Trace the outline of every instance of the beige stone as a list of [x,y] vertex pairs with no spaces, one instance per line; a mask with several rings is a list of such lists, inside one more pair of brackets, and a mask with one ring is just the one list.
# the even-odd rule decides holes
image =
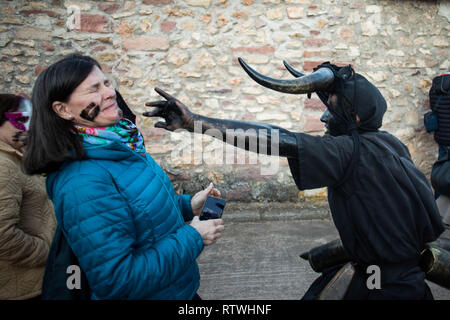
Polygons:
[[14,9],[10,6],[6,5],[4,5],[1,10],[1,13],[4,15],[14,14],[15,13]]
[[179,76],[183,78],[200,78],[202,77],[202,73],[198,72],[197,69],[195,69],[191,67],[182,66],[181,68],[175,70],[175,73]]
[[145,33],[151,32],[150,31],[152,27],[152,24],[148,18],[145,18],[140,21],[140,29]]
[[124,5],[123,4],[123,9],[126,10],[134,9],[136,6],[136,5],[135,1],[126,1]]
[[404,57],[405,55],[405,54],[402,50],[392,49],[390,50],[389,51],[388,49],[387,54],[390,55],[401,57]]
[[2,52],[2,54],[10,56],[16,56],[21,55],[25,52],[23,50],[17,49],[12,49],[6,48],[8,49],[4,49],[0,52]]
[[228,21],[226,16],[225,15],[221,15],[217,18],[216,23],[219,28],[226,26],[224,25],[227,25]]
[[419,37],[414,40],[414,45],[418,45],[423,44],[427,41],[422,37]]
[[22,39],[44,40],[48,40],[47,41],[51,40],[51,33],[45,30],[39,28],[33,27],[26,26],[16,29],[16,37]]
[[118,34],[128,36],[134,33],[135,27],[129,22],[125,20],[123,20],[118,27],[116,31],[117,31]]
[[401,92],[395,89],[391,88],[390,90],[389,88],[389,93],[390,97],[395,98],[400,96],[401,94]]
[[190,32],[196,31],[198,28],[196,23],[194,19],[189,19],[183,22],[183,29]]
[[26,75],[18,75],[15,77],[20,83],[25,84],[29,84],[30,82],[30,78]]
[[283,1],[287,3],[288,4],[303,4],[308,5],[312,3],[314,1],[312,0],[285,0]]
[[14,65],[12,63],[4,62],[0,62],[0,74],[2,74],[2,75],[10,73],[14,71]]
[[317,27],[320,29],[326,28],[324,27],[328,24],[327,23],[324,19],[319,19],[317,23]]
[[35,45],[35,41],[33,40],[14,40],[13,43],[20,45],[31,47],[34,47]]
[[286,9],[289,19],[297,19],[302,18],[304,14],[303,10],[305,10],[301,7],[289,7]]
[[199,69],[214,67],[216,64],[213,57],[212,56],[208,51],[204,50],[201,50],[195,54],[192,59],[192,61],[196,68],[201,68]]
[[145,9],[139,10],[139,14],[142,15],[151,15],[153,13],[153,9],[151,8],[147,8],[149,9]]
[[24,52],[26,57],[33,56],[40,56],[41,54],[38,50],[32,49],[26,49]]
[[108,62],[115,61],[116,57],[116,55],[112,53],[105,53],[103,54],[99,54],[101,55],[97,56],[98,61],[103,62]]
[[187,9],[183,9],[176,7],[172,7],[174,8],[169,8],[164,10],[164,13],[168,14],[168,15],[177,17],[190,16],[194,16],[194,12],[191,10]]
[[167,58],[167,60],[168,62],[177,66],[180,66],[186,64],[189,60],[189,56],[187,52],[183,50],[172,50],[168,53]]
[[376,72],[371,72],[366,76],[371,80],[372,80],[376,82],[380,82],[384,81],[388,78],[388,74],[386,72],[380,71],[374,71]]
[[[80,9],[78,10],[88,11],[92,10],[92,7],[90,3],[85,1],[77,1],[67,0],[65,1],[64,2],[64,6],[67,8],[72,7]],[[44,5],[44,2],[40,2],[43,3]]]
[[134,11],[128,11],[126,12],[122,12],[113,14],[112,16],[114,19],[118,19],[132,16],[133,15],[137,13]]
[[17,17],[19,18],[10,17],[6,17],[8,18],[2,18],[0,21],[0,23],[5,24],[23,25],[24,23],[22,19],[23,18]]
[[27,60],[26,64],[29,65],[37,65],[39,62],[39,60],[35,58],[31,58]]
[[366,13],[378,13],[382,12],[382,7],[377,5],[367,5],[365,9]]
[[193,6],[198,6],[203,7],[207,9],[209,8],[211,4],[211,0],[184,0],[188,5]]
[[[242,88],[242,92],[246,94],[248,94],[254,96],[261,94],[264,92],[262,88],[258,87],[253,87],[254,86],[250,87],[246,87]],[[262,107],[258,107],[258,110],[262,111],[264,110],[260,108]]]
[[131,39],[124,39],[123,44],[124,49],[129,50],[167,50],[169,47],[169,43],[167,39],[162,37],[138,37]]
[[348,17],[348,23],[351,24],[360,23],[361,21],[361,16],[359,12],[357,11],[353,11],[352,13],[351,11]]
[[0,47],[4,47],[12,40],[12,36],[11,38],[10,34],[6,33],[0,33]]
[[434,39],[432,45],[433,43],[433,46],[437,47],[444,48],[449,46],[449,41],[446,39],[440,38],[436,38],[438,39]]
[[267,10],[266,17],[271,20],[282,20],[284,16],[284,8],[280,7],[278,8],[272,8]]
[[430,79],[421,79],[419,83],[419,86],[421,90],[423,93],[428,94],[430,88],[432,83],[432,80]]
[[371,21],[368,21],[361,24],[362,32],[363,35],[368,36],[374,36],[378,34],[378,26],[376,25]]
[[354,37],[354,30],[352,27],[348,27],[344,26],[342,27],[341,27],[338,34],[340,39],[342,39],[348,42],[352,42]]
[[418,111],[410,110],[405,115],[404,120],[407,126],[408,125],[413,126],[417,126],[419,122],[419,116],[417,112]]
[[259,121],[274,120],[287,120],[287,115],[283,113],[273,112],[266,112],[262,113],[258,113],[255,118]]
[[320,121],[320,117],[308,115],[305,115],[305,123],[303,129],[303,131],[307,133],[312,132],[319,132],[323,130],[324,130],[324,123]]

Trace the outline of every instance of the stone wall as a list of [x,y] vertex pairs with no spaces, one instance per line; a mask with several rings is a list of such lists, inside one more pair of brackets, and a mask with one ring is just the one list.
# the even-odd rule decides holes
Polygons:
[[[328,61],[338,64],[352,64],[356,71],[364,75],[380,88],[388,103],[383,129],[397,136],[408,146],[416,164],[428,175],[432,164],[436,158],[437,148],[431,135],[424,131],[422,116],[429,108],[427,95],[433,77],[450,69],[449,60],[450,6],[448,2],[433,1],[271,0],[198,0],[78,1],[74,0],[18,1],[1,1],[0,36],[0,91],[30,94],[36,76],[47,66],[66,54],[77,51],[95,57],[102,65],[130,106],[138,115],[146,110],[144,102],[159,99],[153,89],[157,86],[176,96],[195,112],[208,116],[270,123],[294,131],[322,134],[324,129],[319,118],[325,107],[315,95],[310,100],[303,96],[282,94],[259,86],[246,75],[237,62],[240,56],[261,73],[282,78],[291,78],[281,63],[286,60],[299,70],[309,72],[321,62]],[[148,150],[173,180],[178,192],[193,192],[212,181],[221,189],[225,199],[239,201],[302,201],[306,199],[324,199],[325,189],[300,192],[295,187],[285,159],[265,157],[239,151],[209,137],[187,133],[172,133],[152,127],[157,120],[138,117],[138,124],[145,136]]]

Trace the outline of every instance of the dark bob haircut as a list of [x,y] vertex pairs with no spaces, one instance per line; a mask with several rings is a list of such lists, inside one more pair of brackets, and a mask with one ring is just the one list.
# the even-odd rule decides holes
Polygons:
[[7,120],[5,116],[6,111],[7,112],[12,112],[16,111],[24,97],[12,94],[0,94],[0,127]]
[[39,75],[34,85],[32,95],[33,114],[31,119],[29,133],[29,141],[23,159],[23,164],[25,172],[29,174],[44,173],[48,173],[57,170],[65,160],[84,159],[84,151],[81,142],[80,136],[76,134],[76,131],[71,121],[63,119],[54,112],[52,105],[55,101],[67,102],[73,92],[88,76],[96,65],[100,70],[101,68],[97,61],[90,57],[77,54],[71,54],[51,65]]

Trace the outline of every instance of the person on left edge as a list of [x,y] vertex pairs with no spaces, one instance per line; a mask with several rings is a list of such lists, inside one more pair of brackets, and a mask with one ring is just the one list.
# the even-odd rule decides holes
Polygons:
[[56,224],[53,206],[46,193],[44,176],[39,175],[28,176],[21,169],[22,153],[26,140],[28,126],[31,114],[31,104],[29,100],[23,97],[11,94],[0,94],[0,300],[13,300],[40,299],[42,282],[49,250]]
[[57,220],[88,281],[91,292],[91,299],[153,299],[164,300],[181,299],[185,300],[196,299],[200,281],[200,275],[196,260],[205,246],[215,243],[224,228],[222,219],[200,221],[198,216],[208,195],[220,196],[220,192],[211,185],[194,195],[177,195],[168,177],[146,151],[142,135],[131,121],[122,117],[122,112],[117,103],[116,92],[97,61],[87,56],[71,54],[51,65],[39,75],[33,89],[33,116],[30,126],[29,144],[24,159],[24,165],[28,173],[47,173],[47,192],[54,203]]

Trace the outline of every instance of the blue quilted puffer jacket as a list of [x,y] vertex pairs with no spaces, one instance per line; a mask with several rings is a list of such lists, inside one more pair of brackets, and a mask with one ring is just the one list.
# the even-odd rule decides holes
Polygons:
[[191,299],[198,289],[200,277],[196,259],[203,249],[203,242],[200,234],[192,227],[184,222],[193,219],[192,209],[190,204],[191,196],[176,194],[168,177],[149,154],[143,157],[120,143],[114,142],[106,146],[95,146],[83,142],[88,160],[65,162],[59,170],[47,175],[47,191],[54,205],[58,223],[62,226],[68,242],[86,275],[92,291],[92,299]]

